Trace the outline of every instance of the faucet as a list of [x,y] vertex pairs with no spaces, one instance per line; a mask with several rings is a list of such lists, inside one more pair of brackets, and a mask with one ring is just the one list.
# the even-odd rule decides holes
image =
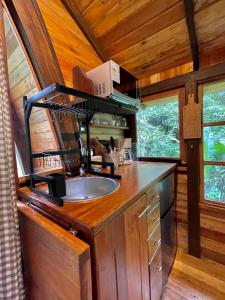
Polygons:
[[[82,136],[79,136],[79,140],[81,151],[81,156],[82,158],[84,154],[85,156],[85,150],[86,150],[84,146],[83,141],[81,137]],[[83,158],[81,164],[81,165],[79,170],[80,174],[81,177],[86,176],[85,170],[85,166],[83,160]]]
[[82,177],[86,176],[84,163],[81,163],[80,170],[79,168],[80,174],[81,178]]

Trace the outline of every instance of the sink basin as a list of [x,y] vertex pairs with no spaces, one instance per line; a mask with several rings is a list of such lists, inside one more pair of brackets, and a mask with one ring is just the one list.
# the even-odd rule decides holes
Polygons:
[[120,185],[119,181],[114,179],[102,177],[79,177],[81,178],[77,178],[66,180],[66,196],[62,197],[62,198],[65,202],[68,201],[76,201],[93,200],[102,196],[104,196],[110,194],[114,192],[118,189]]

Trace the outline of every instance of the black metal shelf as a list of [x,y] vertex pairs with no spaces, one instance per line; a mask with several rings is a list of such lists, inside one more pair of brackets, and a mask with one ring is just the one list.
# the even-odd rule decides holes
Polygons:
[[34,153],[32,154],[32,158],[38,158],[50,156],[64,155],[68,154],[77,153],[81,153],[81,150],[76,148],[72,149],[58,150],[49,151]]
[[[30,176],[30,182],[33,190],[37,191],[36,183],[43,182],[47,182],[49,189],[49,194],[42,191],[38,191],[40,192],[50,199],[49,200],[58,205],[63,205],[63,200],[60,199],[65,191],[65,177],[60,174],[53,174],[49,176],[40,176],[34,173],[33,159],[42,158],[44,159],[53,156],[59,155],[64,159],[66,155],[69,155],[73,153],[79,153],[82,162],[84,162],[81,149],[77,148],[73,149],[52,150],[36,153],[32,153],[30,129],[30,118],[33,107],[49,109],[52,114],[59,114],[59,122],[63,121],[60,118],[62,113],[66,118],[67,114],[75,114],[75,117],[85,118],[86,131],[87,137],[87,169],[89,173],[101,176],[110,177],[119,179],[120,176],[114,174],[114,163],[98,163],[104,166],[110,166],[111,170],[109,174],[101,173],[95,173],[92,169],[91,155],[90,152],[90,121],[95,113],[105,113],[119,115],[129,115],[137,113],[137,107],[130,105],[121,103],[111,99],[106,99],[83,92],[55,83],[29,98],[24,97],[24,112],[26,136],[26,140],[29,158]],[[54,101],[52,100],[58,97],[63,97],[63,95],[67,95],[75,97],[73,105],[65,97]],[[74,132],[74,138],[79,139],[79,134]],[[65,104],[65,100],[69,102]]]
[[[119,115],[128,115],[133,114],[137,112],[137,107],[132,105],[124,104],[112,99],[106,98],[108,99],[103,98],[93,95],[71,88],[66,87],[57,83],[55,83],[50,86],[44,89],[35,95],[26,100],[26,104],[31,106],[38,107],[48,108],[54,110],[60,110],[74,113],[87,115],[88,114],[93,114],[97,112],[104,113],[114,114]],[[51,100],[59,95],[64,94],[77,97],[72,105],[68,104],[52,102]],[[37,102],[41,100],[44,102]],[[58,94],[52,95],[58,92]]]

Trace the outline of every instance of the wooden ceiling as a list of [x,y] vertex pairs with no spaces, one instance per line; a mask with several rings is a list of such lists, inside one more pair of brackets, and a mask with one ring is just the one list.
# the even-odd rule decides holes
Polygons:
[[[73,85],[72,75],[72,71],[73,67],[77,65],[81,67],[86,71],[91,69],[101,64],[102,60],[98,56],[78,26],[66,10],[60,0],[37,0],[37,2],[44,20],[58,59],[64,78],[65,82],[68,87]],[[83,0],[80,2],[83,3]]]
[[[190,71],[192,56],[186,20],[183,0],[113,0],[109,1],[101,0],[52,0],[48,1],[37,0],[43,15],[60,63],[64,73],[68,72],[66,81],[71,82],[70,74],[72,65],[79,65],[85,69],[90,69],[99,64],[104,60],[112,59],[139,78],[148,78],[152,75],[181,66],[187,66]],[[225,0],[193,0],[194,6],[194,17],[200,58],[224,49],[225,19]],[[100,58],[97,54],[100,53]]]

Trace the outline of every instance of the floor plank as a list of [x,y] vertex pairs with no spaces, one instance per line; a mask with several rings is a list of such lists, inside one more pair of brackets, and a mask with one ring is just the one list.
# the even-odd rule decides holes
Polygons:
[[171,273],[166,287],[162,296],[162,300],[225,300],[225,266],[209,260],[205,258],[198,259],[186,254],[182,250],[178,250],[174,265]]

